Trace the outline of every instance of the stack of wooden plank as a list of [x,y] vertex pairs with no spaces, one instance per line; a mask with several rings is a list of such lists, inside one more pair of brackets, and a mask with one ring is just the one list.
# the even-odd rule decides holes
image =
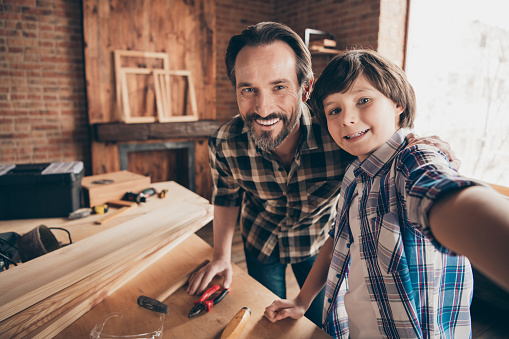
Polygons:
[[332,39],[317,39],[309,42],[309,47],[310,51],[321,52],[331,52],[338,53],[341,51],[336,49],[335,49],[337,45],[336,41]]
[[[167,208],[155,210],[53,252],[1,273],[0,286],[0,338],[46,338],[54,336],[89,310],[121,287],[145,268],[172,249],[188,236],[212,219],[212,209],[210,205],[185,202],[172,202]],[[135,308],[136,301],[132,301]]]

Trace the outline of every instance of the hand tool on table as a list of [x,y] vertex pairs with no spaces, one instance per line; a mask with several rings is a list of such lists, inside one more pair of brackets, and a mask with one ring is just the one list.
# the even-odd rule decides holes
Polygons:
[[218,296],[211,300],[207,299],[220,289],[219,285],[215,284],[202,295],[200,299],[195,301],[193,307],[190,311],[188,317],[191,318],[199,314],[203,311],[210,311],[211,307],[217,304],[224,299],[224,298],[229,292],[228,288],[223,289]]
[[91,212],[91,208],[81,208],[79,209],[74,211],[69,214],[68,217],[69,220],[73,220],[82,218],[90,216]]
[[161,199],[166,197],[168,190],[169,189],[163,189],[158,193],[158,197],[161,198]]
[[147,202],[149,197],[152,196],[157,195],[158,193],[155,188],[150,187],[146,189],[145,189],[138,193],[130,192],[126,192],[122,199],[122,200],[135,202],[139,204],[143,202]]
[[151,187],[150,187],[148,188],[143,190],[138,194],[142,194],[147,198],[154,195],[157,195],[157,190]]
[[234,339],[238,338],[241,333],[250,319],[251,311],[248,307],[243,307],[234,317],[224,329],[220,339]]
[[147,202],[147,197],[144,195],[140,193],[128,192],[126,192],[123,197],[122,200],[135,202],[138,204],[142,203],[143,202]]
[[108,204],[100,204],[102,205],[97,205],[92,207],[92,213],[95,214],[106,214],[104,213],[108,212],[109,207]]
[[107,215],[103,218],[96,221],[94,222],[97,224],[104,224],[114,219],[115,218],[131,209],[135,208],[139,205],[133,202],[120,201],[120,203],[114,201],[110,201],[106,204],[108,204],[111,206],[120,206],[120,208],[116,211]]
[[180,288],[186,284],[190,277],[190,276],[209,263],[209,260],[206,260],[192,270],[188,272],[180,279],[159,295],[156,299],[141,295],[137,298],[137,302],[139,306],[161,313],[168,314],[168,306],[161,302],[168,298],[172,294]]

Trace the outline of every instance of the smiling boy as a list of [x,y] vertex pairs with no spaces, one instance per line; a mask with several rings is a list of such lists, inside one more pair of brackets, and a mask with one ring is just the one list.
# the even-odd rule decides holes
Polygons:
[[401,69],[374,51],[355,50],[347,52],[333,59],[317,81],[310,100],[318,118],[339,146],[357,158],[347,169],[342,185],[336,221],[299,295],[294,300],[278,300],[266,308],[265,316],[273,322],[287,317],[300,318],[321,287],[326,286],[323,321],[325,330],[333,337],[372,338],[467,338],[471,336],[470,304],[472,296],[473,281],[470,263],[466,256],[507,289],[508,272],[504,258],[509,257],[506,242],[509,237],[509,202],[479,183],[459,175],[451,168],[446,156],[434,147],[423,145],[407,146],[406,136],[415,119],[415,94]]

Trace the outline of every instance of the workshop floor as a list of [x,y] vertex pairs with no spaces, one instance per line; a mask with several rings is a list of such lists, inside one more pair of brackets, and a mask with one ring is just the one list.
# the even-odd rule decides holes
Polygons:
[[[478,299],[474,295],[474,299],[471,307],[472,325],[472,339],[509,339],[509,312],[498,309],[492,305]],[[241,268],[247,271],[240,231],[238,228],[234,235],[232,251],[232,261]],[[286,271],[287,285],[287,293],[288,297],[292,297],[298,294],[299,287],[289,266]],[[213,242],[212,223],[210,223],[197,232],[196,234],[212,246]]]

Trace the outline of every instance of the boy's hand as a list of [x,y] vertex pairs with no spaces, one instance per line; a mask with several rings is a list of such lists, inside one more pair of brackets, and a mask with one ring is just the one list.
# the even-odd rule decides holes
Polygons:
[[306,311],[306,307],[297,303],[296,299],[291,300],[276,300],[269,306],[265,310],[264,315],[270,322],[274,323],[285,318],[289,318],[298,319],[302,317]]
[[461,162],[455,154],[448,143],[437,136],[421,137],[414,133],[409,133],[406,138],[408,142],[407,147],[413,146],[419,144],[424,144],[434,146],[440,150],[448,157],[452,167],[456,170],[460,170]]

